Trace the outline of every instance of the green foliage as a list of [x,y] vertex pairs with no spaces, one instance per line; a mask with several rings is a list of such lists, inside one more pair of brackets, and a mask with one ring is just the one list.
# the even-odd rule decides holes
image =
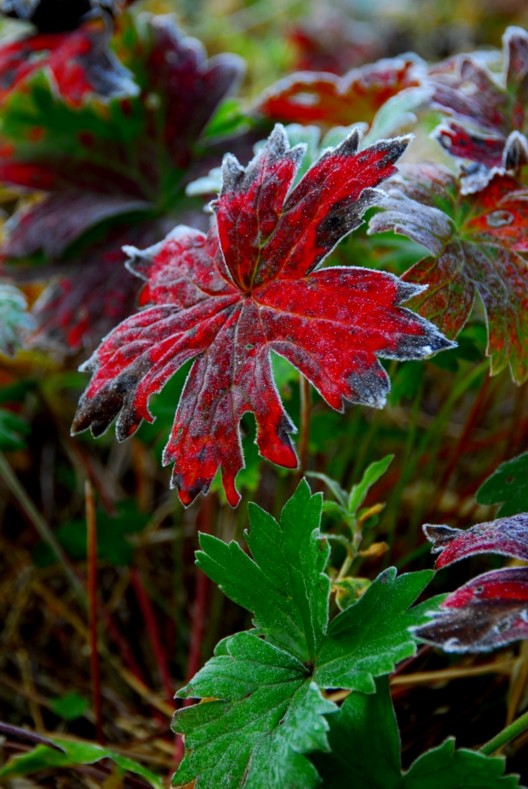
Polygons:
[[528,453],[524,453],[519,456],[501,464],[496,470],[484,483],[477,492],[477,501],[482,504],[502,504],[498,512],[498,516],[504,517],[528,511]]
[[175,729],[186,736],[187,756],[175,778],[175,785],[180,786],[197,778],[197,785],[207,787],[217,786],[274,787],[293,786],[314,787],[318,782],[316,771],[304,755],[307,751],[327,749],[326,732],[328,727],[324,715],[336,709],[333,703],[324,699],[318,688],[311,680],[304,665],[291,655],[252,634],[243,632],[221,642],[215,652],[215,656],[178,696],[218,697],[222,699],[195,706],[176,716]]
[[90,703],[87,698],[75,692],[72,692],[60,697],[50,700],[50,707],[55,714],[66,720],[73,720],[83,715],[90,708]]
[[[115,515],[110,515],[103,510],[98,510],[96,514],[97,530],[97,548],[98,558],[116,567],[126,567],[131,565],[134,553],[134,546],[130,541],[129,536],[142,530],[148,521],[149,516],[136,510],[132,501],[120,504]],[[85,560],[87,553],[87,528],[85,519],[70,522],[57,528],[55,532],[55,536],[68,555],[77,560]],[[33,554],[33,561],[39,567],[46,567],[52,565],[56,560],[55,554],[47,543],[41,542],[35,548]]]
[[376,682],[377,689],[375,694],[369,695],[354,693],[347,697],[338,714],[329,718],[330,726],[329,738],[330,748],[329,754],[319,754],[313,759],[327,789],[340,789],[344,786],[352,786],[356,789],[464,789],[469,786],[478,789],[513,789],[519,786],[518,778],[512,775],[504,776],[504,758],[493,758],[465,749],[456,749],[453,739],[446,740],[442,745],[427,752],[419,757],[406,772],[402,773],[400,759],[400,745],[398,729],[390,694],[388,678],[382,678]]
[[163,783],[161,779],[151,771],[131,759],[122,756],[108,749],[89,743],[58,738],[54,738],[53,742],[60,750],[53,749],[44,745],[39,745],[30,752],[12,757],[0,769],[0,779],[5,779],[32,775],[41,771],[56,768],[70,768],[80,765],[94,764],[104,759],[109,759],[119,768],[122,775],[127,771],[143,777],[148,785],[156,789],[162,789]]
[[25,437],[30,433],[30,426],[26,419],[11,411],[0,407],[0,450],[5,451],[10,451],[22,449],[26,446]]
[[[361,599],[331,620],[329,614],[330,578],[324,571],[329,555],[328,545],[319,530],[322,503],[320,494],[312,495],[304,480],[282,510],[279,522],[254,504],[250,506],[250,530],[245,536],[252,555],[248,556],[236,542],[226,543],[210,535],[201,535],[197,563],[229,597],[252,612],[257,631],[242,632],[219,643],[214,656],[177,696],[216,699],[176,713],[173,730],[186,735],[186,756],[174,779],[177,786],[197,778],[199,787],[216,785],[257,787],[314,786],[318,780],[303,754],[316,750],[326,750],[327,715],[335,710],[335,705],[323,698],[322,691],[331,688],[355,688],[372,694],[375,690],[374,678],[392,671],[397,661],[415,653],[415,641],[408,628],[426,620],[434,602],[408,609],[430,580],[433,572],[427,571],[396,577],[395,568],[389,568],[368,588]],[[358,507],[369,487],[390,461],[386,459],[372,467],[349,500]]]

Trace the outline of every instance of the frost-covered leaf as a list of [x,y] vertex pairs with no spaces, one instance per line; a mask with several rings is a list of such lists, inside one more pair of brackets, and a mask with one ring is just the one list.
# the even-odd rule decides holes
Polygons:
[[362,121],[371,124],[377,112],[388,99],[408,88],[419,86],[424,76],[424,66],[416,56],[403,56],[399,58],[382,60],[350,71],[341,77],[331,73],[304,72],[296,73],[283,79],[268,89],[259,101],[256,108],[259,113],[270,119],[287,123],[320,124],[328,127],[345,126]]
[[496,76],[488,67],[469,55],[460,56],[448,69],[433,68],[434,103],[454,117],[438,129],[437,136],[442,145],[454,156],[473,164],[465,168],[464,185],[465,191],[474,191],[483,187],[494,173],[503,174],[507,171],[513,171],[528,160],[528,116],[526,108],[528,101],[528,33],[519,27],[509,27],[503,37],[503,65],[502,74]]
[[410,573],[397,577],[395,568],[389,568],[378,576],[354,605],[342,612],[331,621],[325,638],[317,655],[314,679],[320,686],[327,688],[348,688],[371,694],[375,690],[374,678],[393,671],[397,662],[414,654],[416,647],[414,638],[408,631],[408,627],[415,627],[427,620],[427,613],[435,606],[431,601],[409,608],[432,578],[432,572],[428,571]]
[[122,65],[109,47],[109,30],[98,22],[91,22],[74,31],[61,33],[38,33],[0,47],[0,101],[4,101],[13,91],[18,90],[37,72],[43,72],[50,78],[52,87],[64,100],[76,108],[94,93],[100,98],[122,97],[133,95],[138,91],[129,71]]
[[486,652],[505,645],[514,641],[528,638],[528,568],[505,568],[479,575],[446,597],[440,609],[435,612],[429,622],[414,629],[414,634],[422,640],[441,647],[444,651],[460,653],[467,652]]
[[471,195],[462,195],[456,178],[443,166],[431,164],[407,166],[404,174],[394,179],[391,193],[379,202],[386,210],[371,219],[369,233],[390,230],[403,234],[426,247],[432,254],[414,265],[404,276],[404,280],[429,285],[410,305],[435,323],[450,337],[455,337],[463,327],[471,312],[477,293],[484,306],[488,325],[488,348],[492,375],[509,365],[515,382],[521,383],[528,378],[528,265],[522,253],[528,251],[528,190],[510,176],[495,176],[483,190]]
[[502,504],[498,514],[503,517],[528,511],[528,452],[501,464],[479,489],[476,495],[477,501],[482,504]]
[[185,688],[178,692],[177,696],[204,698],[208,701],[176,713],[172,729],[185,736],[186,755],[173,780],[173,785],[180,786],[196,780],[196,786],[263,787],[279,789],[286,786],[313,787],[319,784],[317,772],[305,755],[309,751],[327,749],[327,722],[323,716],[337,709],[331,701],[324,699],[318,687],[311,681],[306,667],[292,656],[251,633],[239,633],[219,643],[214,656]]
[[0,282],[0,354],[13,355],[35,324],[27,310],[27,302],[23,293],[13,285]]
[[229,503],[239,503],[234,477],[243,465],[239,434],[239,421],[248,410],[256,414],[258,451],[266,458],[289,469],[297,466],[297,458],[288,435],[295,430],[281,403],[271,377],[270,350],[280,354],[301,371],[335,410],[342,410],[346,401],[382,407],[390,384],[378,358],[421,358],[451,345],[432,325],[399,305],[421,289],[387,274],[360,268],[318,268],[342,236],[358,226],[376,193],[372,189],[395,171],[394,164],[407,143],[401,139],[380,142],[358,153],[355,133],[334,150],[327,151],[292,190],[291,186],[304,149],[289,148],[283,128],[278,125],[261,152],[244,169],[232,155],[224,157],[223,188],[215,205],[216,221],[207,235],[180,226],[161,243],[144,251],[129,248],[131,269],[146,280],[140,302],[148,308],[127,320],[108,336],[84,368],[94,374],[79,406],[72,430],[78,432],[91,427],[94,436],[103,433],[117,415],[117,437],[122,440],[133,434],[143,420],[152,421],[147,402],[188,359],[195,359],[182,394],[163,462],[175,464],[172,481],[186,505],[207,489],[220,466]]
[[210,535],[202,534],[200,540],[201,550],[197,554],[197,563],[219,586],[227,596],[253,613],[255,626],[260,629],[279,646],[286,649],[300,660],[312,661],[326,629],[328,618],[328,599],[330,591],[330,580],[324,572],[329,552],[328,545],[319,532],[322,500],[320,494],[312,496],[307,483],[303,480],[292,498],[284,505],[279,522],[255,504],[250,505],[250,531],[244,535],[252,555],[251,559],[234,540],[228,544]]
[[[434,613],[430,622],[415,629],[415,634],[427,642],[435,644],[450,652],[469,652],[488,651],[516,640],[528,638],[528,567],[505,568],[480,575],[447,596],[439,610]],[[424,525],[424,532],[433,545],[433,552],[440,553],[435,566],[444,567],[468,556],[491,552],[528,561],[528,513],[476,525],[465,531],[444,526]]]
[[433,545],[432,552],[441,554],[436,561],[436,568],[444,567],[469,556],[484,553],[495,553],[521,559],[528,560],[528,513],[516,515],[478,524],[466,530],[456,529],[443,525],[424,524],[423,529],[427,538]]

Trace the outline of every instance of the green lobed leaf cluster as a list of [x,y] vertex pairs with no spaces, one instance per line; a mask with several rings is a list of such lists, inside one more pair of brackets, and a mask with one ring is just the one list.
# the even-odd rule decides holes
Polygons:
[[[326,570],[330,548],[320,529],[322,495],[312,493],[304,480],[283,509],[278,521],[254,504],[250,505],[250,529],[245,535],[249,554],[236,542],[226,543],[211,535],[201,534],[197,563],[227,596],[252,613],[254,629],[231,636],[218,643],[214,656],[176,696],[202,699],[202,703],[177,711],[172,729],[185,737],[186,755],[172,781],[176,787],[193,782],[196,787],[297,787],[305,789],[321,785],[410,789],[440,785],[426,782],[439,770],[453,770],[453,780],[446,788],[462,786],[462,777],[474,774],[483,776],[482,783],[465,786],[517,787],[516,777],[500,778],[504,768],[502,759],[491,759],[469,751],[456,751],[450,741],[418,760],[404,776],[400,769],[398,733],[386,685],[379,683],[403,659],[415,654],[416,642],[408,629],[426,621],[439,600],[412,605],[433,576],[431,570],[398,575],[393,567],[381,573],[359,600],[334,616],[331,612],[331,579]],[[341,709],[326,693],[337,689],[353,691]]]

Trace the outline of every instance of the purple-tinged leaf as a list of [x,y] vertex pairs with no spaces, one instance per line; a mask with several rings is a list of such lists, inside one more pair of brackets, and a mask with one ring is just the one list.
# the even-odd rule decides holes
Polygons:
[[444,567],[469,556],[484,553],[495,553],[521,559],[528,560],[528,514],[524,513],[512,516],[478,524],[466,530],[455,529],[444,525],[435,525],[427,524],[422,527],[427,538],[433,545],[432,552],[441,554],[436,561],[436,568]]
[[456,177],[441,165],[425,164],[402,167],[402,173],[392,180],[392,190],[377,203],[386,210],[372,218],[369,233],[391,230],[405,235],[426,247],[432,254],[414,265],[404,276],[404,280],[429,286],[410,305],[436,323],[447,336],[455,338],[469,318],[477,293],[483,303],[488,325],[488,349],[492,375],[509,365],[515,381],[521,385],[528,377],[528,265],[521,253],[528,251],[528,189],[509,176],[495,176],[483,191],[463,197]]
[[430,622],[414,629],[414,634],[426,642],[439,646],[447,652],[486,652],[517,640],[528,638],[528,567],[521,568],[505,568],[480,575],[449,595],[442,604],[440,610],[434,613]]
[[47,195],[40,201],[14,214],[5,226],[7,239],[2,248],[2,254],[7,257],[19,258],[31,255],[40,249],[51,259],[60,257],[67,247],[86,230],[104,220],[130,213],[145,211],[149,206],[149,202],[124,195],[103,195],[69,189],[53,194]]
[[470,56],[464,55],[451,62],[449,68],[433,68],[430,76],[434,89],[434,104],[451,115],[452,119],[439,127],[436,134],[442,145],[454,156],[474,164],[464,169],[463,189],[466,194],[483,188],[494,174],[502,175],[515,170],[528,161],[528,114],[526,108],[528,104],[528,33],[519,27],[509,27],[503,38],[503,73],[497,77],[487,67]]

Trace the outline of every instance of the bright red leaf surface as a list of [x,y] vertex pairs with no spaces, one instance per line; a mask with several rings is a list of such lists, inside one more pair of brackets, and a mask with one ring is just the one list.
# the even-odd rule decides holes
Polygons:
[[[487,651],[519,639],[528,638],[528,567],[515,568],[505,568],[480,575],[450,594],[443,603],[441,609],[430,622],[414,631],[420,638],[452,652]],[[424,525],[424,531],[429,541],[433,543],[433,552],[440,554],[435,566],[444,567],[469,556],[490,552],[528,560],[528,514],[525,513],[476,525],[465,531],[441,525]]]
[[454,117],[436,132],[440,142],[452,155],[472,162],[474,166],[466,168],[466,174],[463,180],[465,191],[474,191],[482,187],[493,173],[513,170],[528,160],[528,112],[528,33],[519,27],[509,27],[503,38],[503,73],[497,77],[485,66],[470,56],[462,56],[443,67],[433,67],[431,75],[435,89],[434,103]]
[[424,68],[417,58],[408,57],[382,60],[350,71],[342,77],[329,73],[318,73],[304,72],[294,74],[280,81],[266,92],[256,107],[259,113],[270,119],[303,124],[318,123],[329,127],[341,125],[347,126],[359,121],[371,123],[380,107],[390,98],[404,89],[420,85],[424,75]]
[[50,76],[54,87],[63,99],[75,106],[80,105],[88,96],[95,94],[103,98],[133,95],[137,90],[130,73],[119,61],[109,48],[109,34],[102,24],[96,20],[72,32],[58,33],[39,33],[0,47],[0,102],[16,90],[36,72],[46,69]]
[[207,235],[179,226],[165,241],[143,252],[129,248],[132,270],[147,280],[140,302],[148,308],[123,322],[106,338],[84,368],[93,372],[92,380],[81,400],[73,427],[75,433],[90,427],[95,436],[103,433],[117,415],[117,438],[124,439],[134,432],[142,420],[152,421],[147,402],[187,360],[195,359],[183,391],[163,461],[175,464],[172,479],[184,504],[188,504],[202,491],[206,491],[220,466],[228,500],[234,506],[240,501],[234,478],[243,465],[239,431],[240,417],[249,410],[255,414],[259,452],[271,461],[293,469],[298,462],[288,434],[295,430],[281,403],[272,378],[270,350],[285,357],[306,376],[334,409],[343,409],[345,400],[382,407],[389,387],[388,377],[377,358],[420,358],[450,345],[433,325],[398,305],[420,289],[385,273],[359,268],[318,268],[338,240],[360,224],[363,213],[376,197],[373,188],[396,171],[394,165],[406,146],[406,139],[385,140],[357,153],[358,136],[354,134],[315,163],[300,182],[292,188],[304,147],[289,148],[284,129],[278,125],[259,154],[244,168],[229,154],[223,161],[223,187],[215,204],[216,221]]
[[393,182],[391,193],[379,203],[387,210],[372,219],[369,232],[391,230],[405,235],[427,248],[432,254],[418,262],[403,276],[406,280],[430,285],[412,304],[420,313],[437,324],[450,337],[455,337],[463,327],[471,312],[477,293],[484,306],[488,324],[488,352],[493,375],[510,364],[514,381],[521,383],[528,379],[528,265],[521,253],[528,251],[528,190],[511,177],[496,175],[484,189],[472,195],[461,195],[459,181],[447,169],[439,165],[426,164],[407,167]]

